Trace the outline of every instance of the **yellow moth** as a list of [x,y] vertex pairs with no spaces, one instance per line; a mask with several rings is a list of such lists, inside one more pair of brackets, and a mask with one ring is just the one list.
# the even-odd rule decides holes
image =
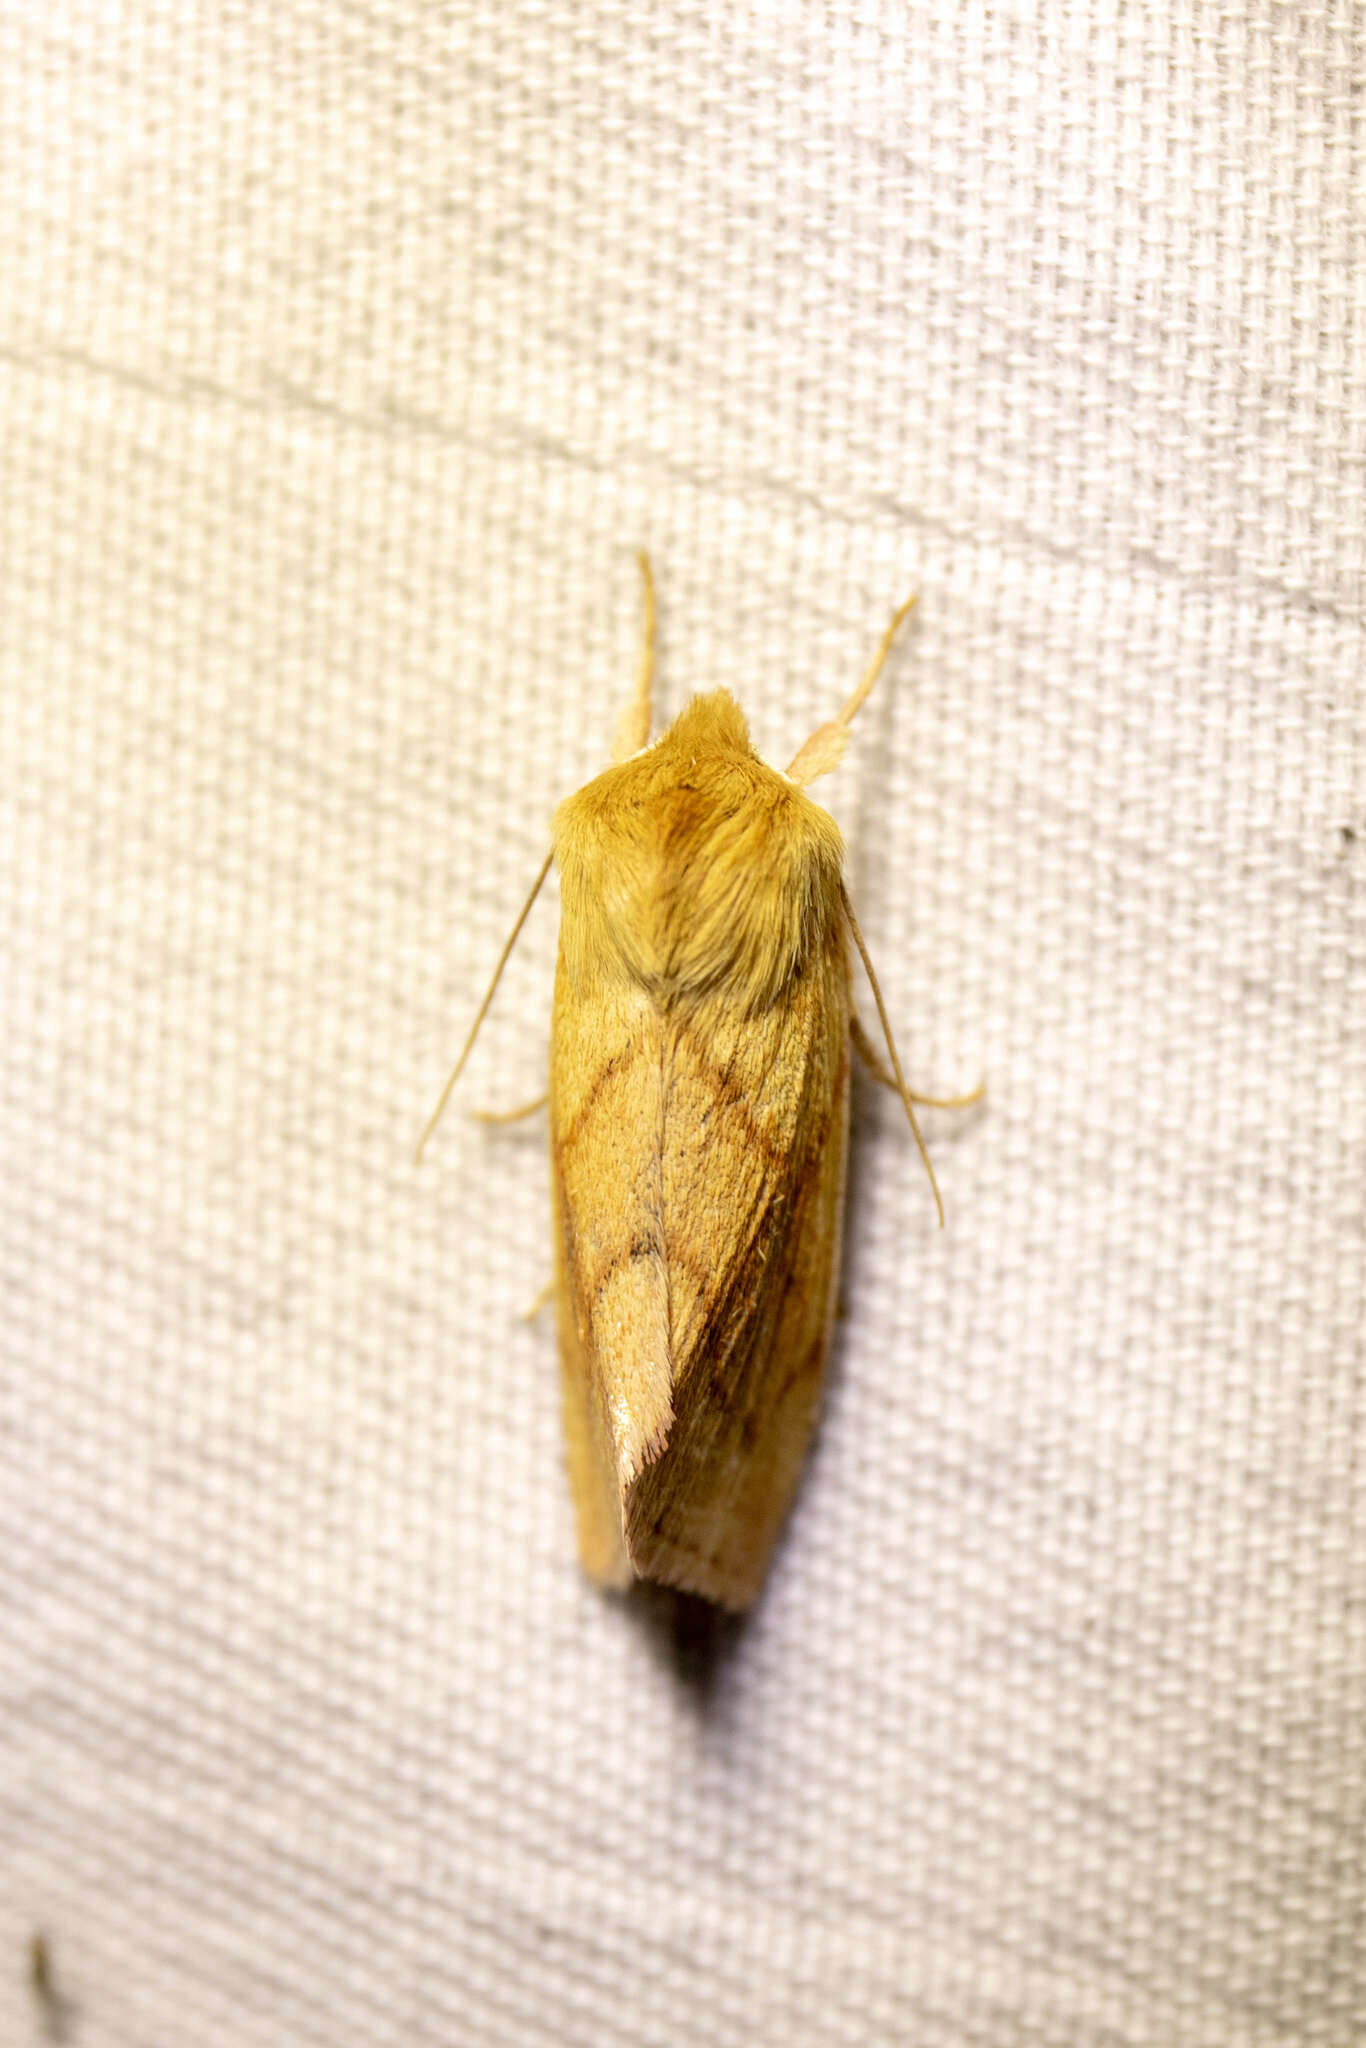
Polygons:
[[[795,1490],[818,1411],[836,1299],[846,1163],[851,1042],[901,1098],[928,1169],[910,1093],[843,880],[843,842],[833,819],[803,791],[841,760],[850,722],[875,681],[910,602],[900,608],[845,710],[806,741],[784,775],[754,753],[740,707],[724,689],[697,698],[650,744],[655,599],[645,557],[646,624],[637,691],[620,724],[612,765],[558,807],[548,854],[422,1141],[429,1135],[462,1068],[505,963],[553,860],[560,873],[562,914],[551,1032],[549,1111],[554,1199],[555,1283],[568,1457],[583,1566],[605,1585],[655,1579],[739,1610],[753,1602]],[[867,967],[894,1071],[883,1070],[852,1009],[847,930]]]

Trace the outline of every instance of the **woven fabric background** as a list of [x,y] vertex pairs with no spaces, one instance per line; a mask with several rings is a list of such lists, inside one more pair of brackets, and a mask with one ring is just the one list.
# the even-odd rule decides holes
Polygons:
[[[1350,1],[727,6],[295,0],[271,7],[2,0],[0,30],[0,2039],[119,2044],[1016,2048],[1357,2048],[1366,2036],[1366,634],[1366,16]],[[921,601],[825,799],[847,830],[852,891],[917,1085],[990,1085],[982,1110],[929,1120],[949,1221],[943,1235],[895,1103],[857,1085],[845,1297],[823,1430],[764,1600],[743,1627],[581,1582],[561,1458],[553,1329],[522,1317],[550,1271],[544,1129],[471,1122],[542,1087],[556,906],[532,915],[457,1101],[420,1172],[411,1150],[545,847],[552,806],[604,763],[637,657],[641,545],[661,588],[660,710],[726,682],[778,763],[844,698],[903,594]],[[48,1942],[47,1998],[29,1980],[34,1935]]]

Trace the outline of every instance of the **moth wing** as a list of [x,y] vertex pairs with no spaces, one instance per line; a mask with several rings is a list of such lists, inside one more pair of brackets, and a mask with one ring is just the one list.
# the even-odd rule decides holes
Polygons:
[[659,1131],[662,1091],[658,1018],[643,993],[624,984],[576,978],[567,971],[562,947],[554,997],[550,1105],[557,1308],[563,1408],[581,1559],[589,1574],[603,1584],[622,1585],[636,1575],[624,1539],[621,1470],[638,1468],[662,1443],[672,1417],[669,1363],[668,1300],[659,1217]]
[[557,1228],[555,1273],[563,1414],[567,1461],[576,1517],[580,1558],[585,1571],[598,1583],[619,1588],[630,1584],[635,1574],[623,1537],[620,1497],[602,1405],[594,1377],[591,1350],[579,1330],[576,1304],[581,1291],[565,1257],[565,1233]]
[[838,1276],[848,1121],[849,985],[843,938],[832,915],[822,942],[778,1001],[756,1016],[739,1015],[726,995],[661,1013],[643,996],[577,990],[561,965],[556,991],[551,1103],[562,1392],[581,1558],[590,1575],[609,1585],[653,1577],[738,1609],[753,1601],[796,1486],[819,1406]]
[[[699,1004],[666,1020],[659,1200],[670,1341],[672,1417],[662,1449],[635,1474],[621,1473],[625,1548],[635,1570],[740,1610],[755,1598],[798,1481],[819,1408],[838,1280],[847,1142],[849,1067],[849,972],[838,915],[832,907],[818,944],[778,1001],[756,1015],[736,1015],[733,1003]],[[604,1386],[611,1387],[614,1360],[598,1360]]]

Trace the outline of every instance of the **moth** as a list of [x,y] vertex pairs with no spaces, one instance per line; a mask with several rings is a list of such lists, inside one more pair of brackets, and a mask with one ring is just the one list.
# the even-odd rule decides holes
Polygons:
[[[851,722],[873,685],[913,599],[899,608],[845,709],[806,741],[784,774],[757,756],[738,703],[724,688],[696,698],[650,743],[656,603],[644,556],[645,627],[637,688],[619,726],[612,764],[557,809],[550,851],[508,940],[467,1041],[419,1146],[419,1155],[460,1074],[510,953],[553,861],[561,879],[561,925],[551,1027],[549,1107],[557,1315],[566,1441],[582,1562],[593,1579],[611,1587],[649,1578],[742,1611],[754,1601],[795,1491],[817,1416],[836,1302],[846,1169],[851,1045],[902,1100],[944,1218],[914,1106],[956,1107],[976,1099],[915,1096],[907,1087],[875,975],[843,881],[844,844],[834,820],[804,792],[842,759]],[[893,1070],[885,1070],[852,1008],[850,938],[867,969]]]

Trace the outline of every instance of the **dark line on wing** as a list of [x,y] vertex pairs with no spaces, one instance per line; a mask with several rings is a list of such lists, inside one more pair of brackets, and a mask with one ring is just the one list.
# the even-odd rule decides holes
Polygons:
[[596,1305],[604,1288],[615,1273],[623,1267],[640,1259],[650,1257],[664,1259],[664,1247],[655,1236],[639,1233],[629,1243],[612,1252],[587,1284],[586,1297],[590,1304]]
[[621,1066],[627,1055],[620,1053],[611,1056],[602,1063],[568,1124],[556,1134],[556,1143],[564,1151],[576,1143],[592,1113],[602,1092]]
[[686,1046],[700,1073],[712,1083],[721,1110],[736,1112],[747,1138],[773,1173],[779,1173],[787,1156],[786,1150],[779,1147],[753,1114],[748,1097],[736,1084],[733,1077],[733,1064],[722,1068],[708,1053],[704,1041],[683,1021],[674,1019],[673,1029],[679,1040]]

